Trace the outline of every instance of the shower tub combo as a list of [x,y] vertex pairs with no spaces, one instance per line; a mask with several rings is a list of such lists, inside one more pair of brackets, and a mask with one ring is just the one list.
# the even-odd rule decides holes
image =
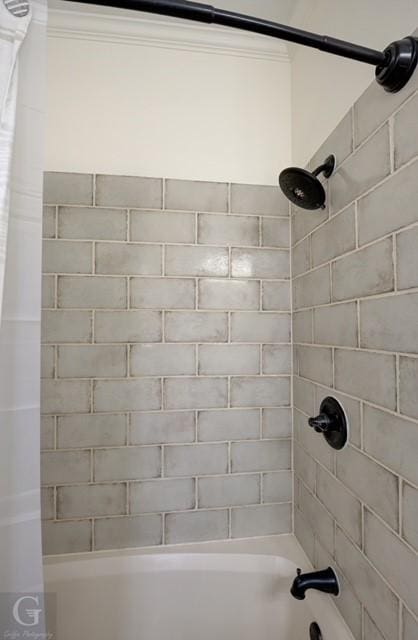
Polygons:
[[159,549],[154,548],[90,553],[48,557],[45,562],[46,591],[56,594],[56,637],[60,640],[170,640],[314,640],[354,640],[331,597],[316,591],[309,591],[304,602],[293,599],[289,591],[297,569],[310,570],[311,566],[293,535],[283,535],[254,539],[169,546]]

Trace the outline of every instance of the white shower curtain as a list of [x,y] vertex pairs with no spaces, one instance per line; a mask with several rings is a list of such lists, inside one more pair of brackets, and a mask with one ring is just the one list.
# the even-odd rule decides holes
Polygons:
[[42,592],[42,557],[41,553],[39,452],[40,360],[41,257],[42,188],[46,54],[46,0],[30,1],[30,14],[21,17],[12,15],[11,10],[18,11],[24,3],[14,0],[0,0],[0,594]]

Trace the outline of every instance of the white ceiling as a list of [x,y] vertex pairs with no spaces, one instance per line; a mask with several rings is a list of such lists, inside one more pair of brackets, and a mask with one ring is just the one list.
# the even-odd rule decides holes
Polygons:
[[[206,4],[212,4],[218,8],[242,13],[262,18],[279,22],[287,23],[291,22],[299,0],[207,0]],[[84,5],[80,3],[73,2],[69,2],[65,0],[48,0],[48,4],[51,9],[86,11],[92,13],[97,13],[120,14],[120,9],[105,7],[100,7],[93,5]],[[123,11],[125,15],[134,12],[129,12]]]

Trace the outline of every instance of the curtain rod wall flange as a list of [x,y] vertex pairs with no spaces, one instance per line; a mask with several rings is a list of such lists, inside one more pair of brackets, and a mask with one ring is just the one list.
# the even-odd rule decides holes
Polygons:
[[131,10],[175,17],[193,21],[235,28],[299,44],[375,66],[376,70],[376,81],[388,92],[397,92],[405,86],[414,72],[418,62],[418,39],[409,36],[391,43],[383,52],[327,36],[313,33],[277,23],[233,12],[218,9],[210,5],[184,0],[120,0],[66,0],[67,2],[74,1],[84,4]]

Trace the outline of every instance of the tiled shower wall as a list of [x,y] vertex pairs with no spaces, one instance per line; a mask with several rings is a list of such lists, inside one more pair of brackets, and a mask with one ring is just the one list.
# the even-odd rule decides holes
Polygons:
[[[418,632],[418,190],[418,82],[418,76],[399,94],[387,95],[374,83],[354,106],[312,161],[312,166],[321,162],[330,151],[336,154],[339,166],[329,183],[329,207],[323,212],[292,211],[295,369],[294,394],[295,531],[304,548],[317,568],[335,565],[342,580],[342,594],[337,603],[357,640],[417,640]],[[339,453],[327,447],[323,438],[307,426],[307,417],[319,412],[320,401],[329,394],[337,397],[346,409],[351,427],[349,447]]]
[[43,421],[42,464],[44,549],[47,554],[253,536],[291,531],[291,473],[289,216],[287,204],[276,188],[102,175],[48,173],[45,180],[42,403]]

